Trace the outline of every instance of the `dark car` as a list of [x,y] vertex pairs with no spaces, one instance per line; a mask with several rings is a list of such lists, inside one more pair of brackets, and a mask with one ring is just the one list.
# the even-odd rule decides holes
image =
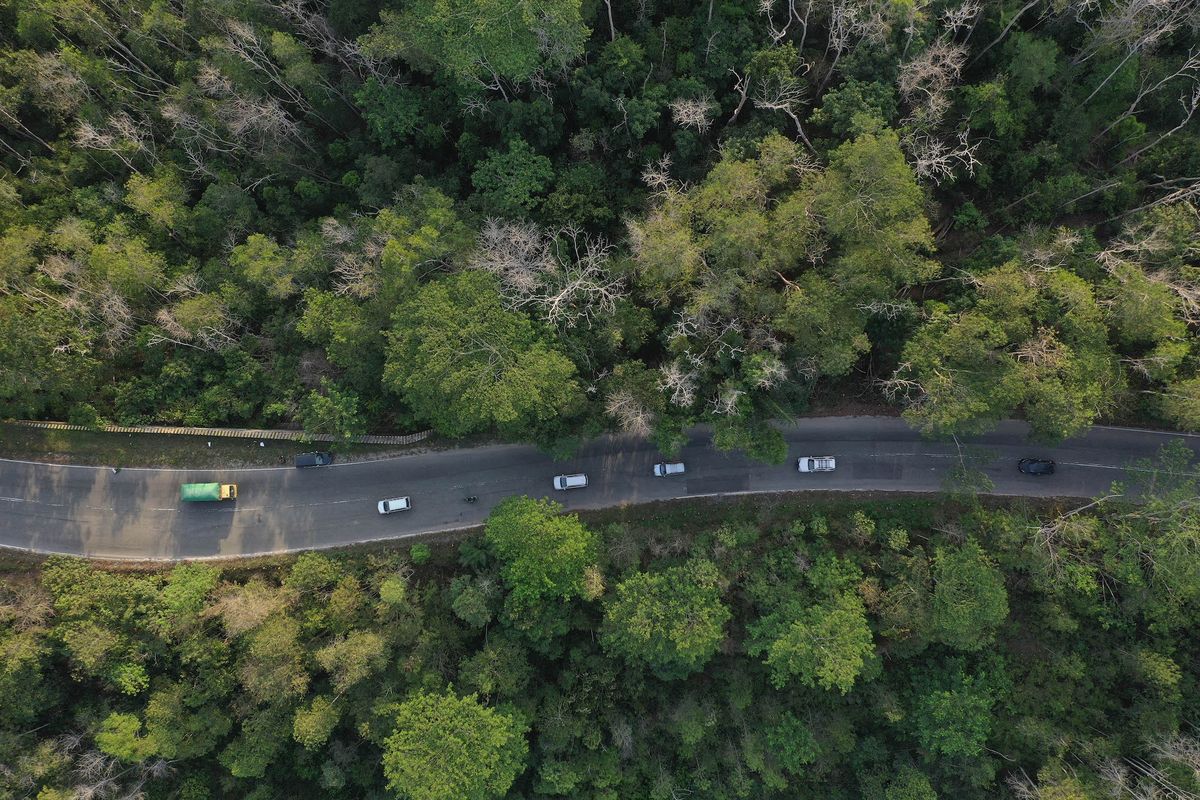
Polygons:
[[324,466],[331,464],[333,460],[333,454],[329,452],[311,452],[299,454],[295,457],[294,465],[298,468]]
[[1055,462],[1049,459],[1023,458],[1018,461],[1018,470],[1022,473],[1035,476],[1050,475],[1055,472]]

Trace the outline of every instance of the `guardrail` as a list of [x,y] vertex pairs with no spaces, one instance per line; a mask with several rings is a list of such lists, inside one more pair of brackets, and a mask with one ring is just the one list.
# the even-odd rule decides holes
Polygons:
[[[92,427],[62,422],[48,421],[11,420],[7,423],[26,427],[59,430],[136,434],[159,434],[234,438],[329,442],[340,440],[340,437],[328,434],[307,434],[302,431],[285,430],[177,427],[171,426],[129,426],[107,425]],[[404,435],[362,435],[354,437],[349,441],[359,444],[405,445],[422,441],[431,434],[431,429]]]

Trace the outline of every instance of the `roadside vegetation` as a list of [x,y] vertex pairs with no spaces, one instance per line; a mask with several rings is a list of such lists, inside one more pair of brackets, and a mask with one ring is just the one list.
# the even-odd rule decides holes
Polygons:
[[494,509],[481,534],[464,540],[216,565],[197,563],[127,571],[54,556],[35,566],[13,564],[0,580],[0,798],[50,800],[116,797],[267,800],[300,797],[447,800],[502,798],[861,798],[868,800],[1189,797],[1199,792],[1200,560],[1196,479],[1178,474],[1192,454],[1173,449],[1143,472],[1144,503],[1126,506],[1116,497],[1082,507],[905,499],[885,503],[787,498],[599,512],[587,524],[548,501],[514,497]]
[[0,416],[210,426],[293,424],[338,436],[435,428],[442,436],[497,435],[564,452],[604,428],[651,435],[670,453],[688,424],[711,422],[717,445],[775,461],[783,447],[767,422],[804,412],[814,393],[895,406],[931,436],[982,431],[1003,416],[1024,415],[1042,440],[1059,439],[1100,418],[1195,428],[1200,421],[1197,177],[1200,173],[1200,11],[1193,0],[813,0],[398,2],[9,0],[0,5]]
[[439,444],[425,441],[407,446],[344,443],[308,443],[286,440],[261,440],[216,437],[210,438],[189,435],[129,434],[82,431],[38,429],[0,422],[0,458],[25,459],[48,463],[64,463],[102,466],[213,469],[226,469],[242,467],[291,465],[294,456],[299,453],[335,447],[337,460],[370,460],[411,453]]

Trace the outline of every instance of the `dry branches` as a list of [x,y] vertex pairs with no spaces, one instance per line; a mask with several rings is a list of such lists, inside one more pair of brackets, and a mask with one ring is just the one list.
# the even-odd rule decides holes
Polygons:
[[532,308],[547,322],[569,329],[581,323],[590,324],[596,317],[613,313],[617,302],[627,294],[624,278],[613,274],[608,267],[612,246],[601,237],[591,236],[574,227],[567,227],[554,231],[544,230],[532,223],[490,219],[485,222],[470,263],[473,268],[491,273],[499,279],[503,296],[511,308]]
[[1076,19],[1093,34],[1087,44],[1082,48],[1073,60],[1074,65],[1082,64],[1102,52],[1114,49],[1124,50],[1124,56],[1081,103],[1084,107],[1102,90],[1128,61],[1135,56],[1153,51],[1176,31],[1187,24],[1194,28],[1200,25],[1200,7],[1192,0],[1123,0],[1105,6],[1096,20],[1089,19],[1088,14],[1097,5],[1090,2],[1077,3]]
[[650,436],[656,416],[653,411],[643,403],[637,399],[633,391],[623,388],[610,393],[605,401],[605,413],[616,421],[622,431],[629,434],[643,437]]
[[140,156],[145,156],[152,162],[157,162],[147,120],[136,119],[123,110],[108,116],[100,127],[85,120],[80,122],[76,128],[74,140],[75,144],[81,148],[107,152],[119,159],[131,172],[140,173],[133,160]]
[[699,133],[704,133],[711,126],[715,105],[709,97],[694,99],[678,98],[670,103],[673,121],[682,128],[693,128]]
[[969,130],[962,130],[957,135],[956,139],[949,141],[921,132],[906,131],[901,141],[912,161],[912,166],[918,177],[939,184],[961,170],[972,176],[979,162],[975,155],[980,142],[968,142]]
[[682,407],[689,407],[694,403],[697,388],[698,374],[693,365],[685,365],[679,359],[661,366],[660,388],[667,393],[672,404]]
[[959,81],[966,58],[966,46],[951,42],[949,35],[944,34],[913,59],[902,65],[898,79],[898,86],[902,97],[912,110],[903,122],[904,130],[901,141],[912,162],[918,177],[939,184],[961,170],[971,175],[978,164],[975,154],[979,143],[968,142],[969,130],[965,129],[950,135],[938,132],[950,106],[950,92]]

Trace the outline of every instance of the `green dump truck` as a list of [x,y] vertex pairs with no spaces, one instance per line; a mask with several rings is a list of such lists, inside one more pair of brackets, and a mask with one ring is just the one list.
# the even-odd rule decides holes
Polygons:
[[180,494],[180,499],[185,502],[229,500],[237,498],[237,484],[222,484],[214,482],[212,483],[190,483],[181,485]]

